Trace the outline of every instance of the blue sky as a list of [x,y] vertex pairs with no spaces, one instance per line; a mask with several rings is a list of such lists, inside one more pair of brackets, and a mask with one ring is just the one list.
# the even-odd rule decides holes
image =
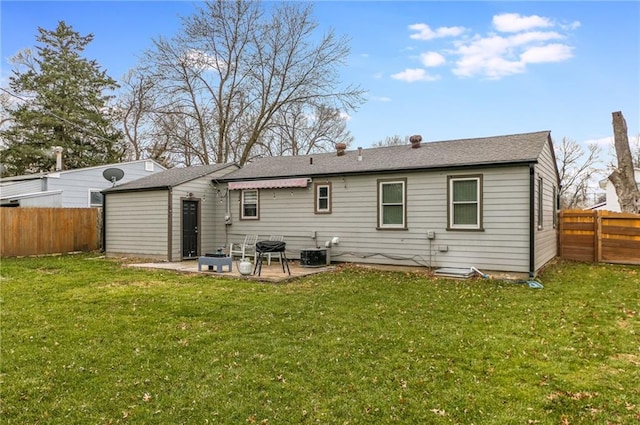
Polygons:
[[[350,38],[351,55],[342,73],[343,81],[357,84],[368,91],[368,101],[350,116],[348,127],[355,138],[354,146],[367,147],[387,136],[421,134],[425,141],[467,138],[545,130],[551,130],[553,139],[567,137],[582,143],[597,140],[604,144],[612,136],[611,111],[623,111],[631,137],[640,134],[640,2],[577,2],[465,2],[319,1],[313,7],[322,31],[330,28]],[[85,55],[97,61],[113,78],[118,79],[135,64],[153,37],[174,35],[180,28],[180,17],[192,13],[194,2],[166,1],[43,2],[2,0],[0,4],[1,24],[1,83],[4,88],[10,71],[7,59],[21,49],[34,46],[38,27],[53,29],[61,19],[83,35],[91,33],[95,36]]]

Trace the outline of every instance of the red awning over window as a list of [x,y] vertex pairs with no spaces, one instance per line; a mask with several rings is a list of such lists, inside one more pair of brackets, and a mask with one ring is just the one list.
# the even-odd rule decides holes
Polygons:
[[264,180],[255,181],[235,182],[229,182],[229,188],[230,190],[275,188],[279,188],[308,187],[309,178],[294,178],[292,179],[286,179]]

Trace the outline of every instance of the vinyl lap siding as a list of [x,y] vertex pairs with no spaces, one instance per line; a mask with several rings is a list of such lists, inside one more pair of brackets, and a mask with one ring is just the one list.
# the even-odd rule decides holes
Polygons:
[[[198,256],[207,252],[211,252],[214,245],[214,216],[216,208],[215,199],[215,194],[210,184],[212,178],[206,177],[188,182],[173,188],[172,203],[172,246],[171,250],[172,254],[172,261],[180,261],[183,257],[182,252],[182,200],[189,200],[198,201],[200,220],[200,224],[198,232],[199,244],[199,249]],[[194,195],[190,198],[187,196],[190,192]]]
[[[536,185],[540,183],[537,177],[542,177],[543,191],[543,224],[542,229],[535,230],[535,267],[536,271],[557,255],[558,250],[557,245],[557,229],[554,225],[553,214],[553,207],[555,200],[553,196],[553,189],[555,186],[557,194],[558,183],[556,177],[555,170],[555,166],[550,144],[546,144],[540,156],[539,162],[536,166]],[[537,215],[537,203],[538,189],[535,192],[536,199],[535,208]],[[536,227],[538,222],[536,216]]]
[[90,190],[96,190],[100,191],[112,187],[112,183],[104,179],[103,174],[104,170],[111,168],[118,168],[124,171],[124,177],[116,184],[122,184],[154,173],[155,172],[162,171],[159,167],[155,167],[153,172],[145,171],[145,161],[135,161],[137,162],[124,163],[108,166],[101,166],[78,170],[72,170],[61,172],[58,177],[49,176],[47,179],[48,183],[48,190],[55,190],[59,189],[63,190],[62,195],[62,201],[63,207],[77,207],[84,208],[90,206]]
[[[211,182],[237,168],[229,167],[177,186],[172,189],[172,242],[171,253],[172,261],[178,261],[182,259],[182,200],[189,200],[198,201],[200,218],[198,234],[198,256],[213,252],[226,244],[224,230],[220,233],[217,229],[224,229],[224,217],[226,208],[225,185],[220,184],[215,187],[221,191],[215,190]],[[193,194],[190,199],[188,194]]]
[[[298,259],[300,249],[323,245],[333,237],[340,237],[339,245],[332,247],[332,260],[337,261],[351,261],[367,263],[415,265],[438,267],[475,267],[493,270],[528,271],[528,167],[511,167],[450,173],[442,172],[430,172],[374,176],[351,176],[313,179],[315,183],[332,183],[332,214],[314,214],[314,195],[313,184],[306,188],[260,190],[260,220],[239,220],[240,191],[231,191],[231,209],[234,224],[226,227],[228,241],[239,241],[246,233],[255,233],[265,239],[270,235],[284,235],[289,257]],[[484,232],[447,231],[447,175],[483,174],[484,196]],[[386,179],[407,178],[407,230],[377,230],[377,177]],[[427,231],[436,231],[436,240],[427,240]],[[313,232],[317,233],[317,241],[311,238]],[[447,252],[440,252],[440,247],[447,248]]]
[[0,184],[0,195],[2,198],[6,198],[17,195],[24,194],[35,193],[40,192],[46,190],[45,185],[45,179],[35,179],[31,180],[17,182],[8,182]]
[[167,212],[168,208],[168,194],[166,190],[156,190],[158,191],[113,193],[107,195],[105,224],[106,228],[106,254],[111,255],[137,256],[166,259],[168,250],[167,242],[168,228]]

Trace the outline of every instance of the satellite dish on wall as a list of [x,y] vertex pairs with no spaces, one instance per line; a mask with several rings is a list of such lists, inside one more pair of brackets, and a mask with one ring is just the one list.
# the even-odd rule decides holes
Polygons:
[[115,187],[115,183],[120,180],[124,177],[124,171],[118,168],[109,168],[105,170],[104,169],[103,176],[107,181],[110,181]]

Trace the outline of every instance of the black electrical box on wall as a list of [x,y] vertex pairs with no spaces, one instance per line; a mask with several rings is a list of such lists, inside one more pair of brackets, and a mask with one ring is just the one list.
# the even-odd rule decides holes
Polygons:
[[300,252],[300,267],[319,267],[326,266],[330,264],[330,256],[328,248],[310,248],[308,249],[302,249]]

